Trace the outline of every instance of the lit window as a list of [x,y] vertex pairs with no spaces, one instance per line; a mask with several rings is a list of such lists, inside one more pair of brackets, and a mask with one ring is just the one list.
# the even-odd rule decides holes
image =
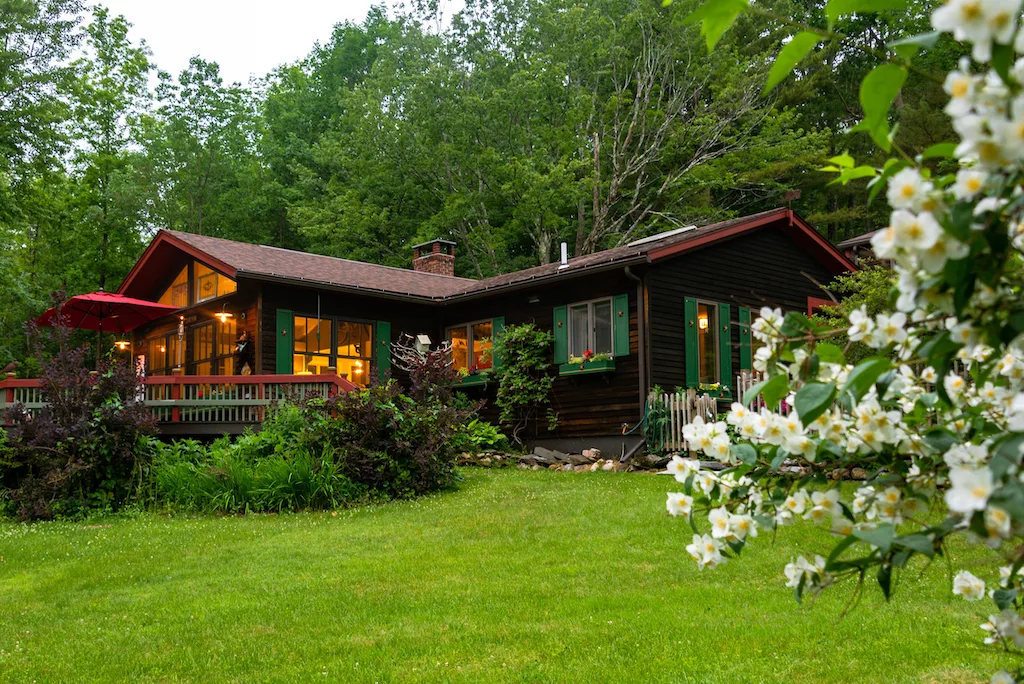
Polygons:
[[159,303],[176,307],[181,308],[188,306],[188,267],[186,266],[180,272],[169,287],[158,300]]
[[697,302],[697,337],[699,376],[699,383],[704,384],[718,383],[718,357],[719,349],[717,337],[717,306],[713,304]]
[[589,302],[580,303],[569,306],[569,327],[568,336],[570,357],[583,357],[588,350],[592,355],[613,353],[612,299],[602,299]]
[[196,303],[204,301],[235,292],[237,287],[235,282],[201,263],[194,262],[194,287]]
[[369,384],[372,355],[372,324],[323,318],[295,316],[293,339],[293,372],[297,374],[325,374],[330,366],[355,384],[364,386]]
[[447,332],[447,338],[451,343],[452,347],[451,352],[453,368],[457,371],[465,371],[469,373],[475,373],[490,370],[493,366],[493,319],[471,323],[463,324],[449,328]]
[[193,346],[192,353],[193,360],[190,369],[190,375],[231,375],[234,371],[234,358],[236,334],[236,322],[230,319],[224,322],[216,321],[207,322],[191,329]]

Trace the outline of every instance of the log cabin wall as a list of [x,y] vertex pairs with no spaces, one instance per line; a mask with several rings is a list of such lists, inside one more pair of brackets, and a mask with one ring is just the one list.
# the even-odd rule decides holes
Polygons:
[[[684,297],[693,297],[731,305],[731,322],[732,376],[737,375],[740,369],[738,307],[749,307],[753,319],[762,306],[780,307],[783,311],[807,311],[807,298],[826,296],[815,282],[825,285],[836,275],[777,227],[766,228],[652,265],[647,274],[651,383],[667,390],[686,386]],[[728,378],[729,387],[735,387],[735,377]]]
[[[554,326],[554,308],[583,301],[628,294],[629,355],[615,358],[615,371],[555,378],[550,407],[558,414],[559,422],[556,431],[548,431],[545,419],[524,434],[529,440],[565,444],[577,438],[621,438],[623,424],[633,427],[642,417],[638,351],[637,306],[637,284],[619,270],[547,283],[543,286],[447,305],[442,311],[442,330],[453,325],[504,316],[506,326],[531,322],[543,330],[552,331]],[[498,424],[498,409],[494,406],[495,388],[491,386],[461,388],[470,398],[487,400],[481,416],[492,423]],[[551,371],[554,375],[558,372],[553,363]]]

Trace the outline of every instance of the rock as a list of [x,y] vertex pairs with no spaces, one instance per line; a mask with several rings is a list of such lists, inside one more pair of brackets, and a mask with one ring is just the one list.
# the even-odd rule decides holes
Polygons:
[[488,457],[483,458],[479,460],[479,465],[486,467],[488,467],[492,465],[492,459]]
[[614,462],[612,461],[605,461],[602,466],[602,470],[606,471],[610,471],[612,470],[614,466]]
[[582,453],[583,456],[586,457],[592,461],[600,459],[602,454],[600,449],[594,448],[584,449]]
[[538,464],[535,464],[531,466],[531,470],[537,471],[545,469],[544,467]]
[[568,462],[573,465],[580,465],[589,464],[592,460],[584,454],[569,454],[568,457]]
[[548,469],[553,470],[561,470],[562,468],[560,464],[555,463],[548,466]]
[[621,472],[626,471],[629,466],[625,463],[617,461],[612,462],[612,466],[611,470],[614,472]]
[[523,463],[520,463],[516,465],[517,469],[524,470],[528,470],[532,467],[528,465]]
[[601,465],[600,462],[596,462],[592,464],[591,464],[588,468],[591,472],[599,470]]
[[569,463],[567,463],[563,466],[561,466],[561,469],[568,472],[572,472],[573,470],[573,465]]
[[868,473],[864,468],[854,467],[850,472],[849,477],[854,480],[866,480],[868,477]]
[[592,466],[584,464],[573,466],[573,472],[585,472],[591,470]]
[[553,463],[564,462],[568,459],[568,455],[562,452],[557,451],[538,446],[534,450],[535,457],[540,461],[548,463]]

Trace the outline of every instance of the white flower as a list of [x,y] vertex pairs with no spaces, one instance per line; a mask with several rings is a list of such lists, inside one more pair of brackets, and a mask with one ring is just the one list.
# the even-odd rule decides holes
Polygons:
[[984,186],[987,176],[983,171],[972,169],[962,169],[957,174],[955,183],[953,187],[953,194],[959,200],[967,200],[971,199],[978,194]]
[[966,70],[967,64],[963,70],[952,70],[947,76],[944,83],[944,89],[951,99],[947,104],[944,111],[953,118],[959,117],[968,114],[973,106],[973,100],[975,92],[975,78]]
[[700,465],[698,459],[689,459],[683,458],[675,454],[666,466],[665,473],[674,475],[677,481],[685,484],[686,480],[692,475],[696,475],[700,470]]
[[719,540],[707,535],[701,535],[695,534],[692,539],[692,543],[686,547],[686,551],[698,563],[698,568],[702,570],[707,567],[712,569],[725,561],[721,553],[722,544]]
[[731,536],[732,532],[730,526],[730,512],[723,506],[718,508],[711,510],[708,516],[708,519],[712,527],[712,536],[715,538],[727,538]]
[[798,557],[796,561],[786,565],[784,571],[787,581],[786,587],[796,588],[803,582],[805,591],[816,593],[832,582],[832,577],[825,572],[826,560],[819,554],[812,563],[802,556]]
[[899,312],[889,316],[880,313],[876,318],[875,330],[872,336],[872,346],[880,348],[892,343],[899,344],[907,339],[907,332],[904,328],[907,321],[907,317],[905,313]]
[[973,43],[972,56],[976,61],[987,62],[992,58],[992,43],[1009,44],[1014,38],[1016,26],[1016,18],[1020,8],[1020,0],[951,0],[932,12],[932,26],[939,31],[951,32],[956,40]]
[[976,601],[982,599],[985,594],[985,583],[968,571],[960,571],[955,576],[953,582],[953,593],[964,598],[969,601]]
[[1004,509],[993,506],[985,509],[985,525],[990,537],[1006,539],[1010,538],[1011,526],[1011,520],[1009,515]]
[[748,536],[752,537],[756,537],[758,533],[757,528],[752,516],[744,514],[732,514],[729,520],[729,526],[734,537],[740,539],[744,539]]
[[928,199],[928,194],[934,190],[931,182],[925,180],[916,168],[905,168],[890,178],[887,193],[889,205],[895,209],[911,209],[919,212]]
[[977,510],[983,510],[993,489],[992,472],[987,468],[974,469],[952,468],[949,475],[951,487],[945,494],[946,503],[951,511],[959,513],[971,513]]
[[847,518],[840,516],[833,517],[831,531],[834,534],[842,536],[848,536],[852,534],[854,529],[854,523]]
[[682,516],[686,518],[690,516],[692,509],[693,498],[684,493],[676,492],[669,492],[666,506],[669,514],[673,516]]
[[783,504],[783,509],[794,515],[802,515],[807,509],[810,499],[804,490],[797,490],[795,493],[787,497]]
[[849,317],[850,327],[848,331],[848,336],[851,341],[858,341],[862,340],[872,333],[874,329],[874,320],[866,313],[866,306],[863,306],[851,312]]
[[895,232],[896,245],[910,251],[926,250],[932,246],[942,233],[942,229],[932,214],[925,212],[915,215],[908,211],[900,210],[893,212],[890,223]]

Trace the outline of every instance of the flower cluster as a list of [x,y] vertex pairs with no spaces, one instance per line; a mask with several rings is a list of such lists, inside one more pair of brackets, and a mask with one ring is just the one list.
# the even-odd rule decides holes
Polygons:
[[[1005,558],[997,577],[988,582],[966,570],[956,574],[951,591],[971,602],[991,598],[998,610],[983,626],[987,643],[1024,649],[1024,546],[1024,305],[1024,60],[1006,56],[1024,53],[1021,0],[950,0],[931,15],[934,28],[971,44],[973,61],[965,59],[945,78],[946,108],[960,141],[917,158],[894,159],[873,173],[892,209],[887,225],[870,240],[876,256],[894,264],[893,310],[871,316],[865,307],[852,312],[846,328],[832,331],[800,313],[764,308],[750,330],[759,344],[752,366],[764,376],[758,401],[739,397],[722,420],[695,419],[682,430],[689,457],[674,456],[667,469],[683,487],[668,495],[667,512],[688,519],[696,532],[687,551],[700,568],[713,568],[741,552],[758,531],[802,520],[828,528],[837,544],[829,556],[799,557],[785,567],[786,584],[800,595],[819,591],[850,576],[863,581],[870,571],[888,598],[892,578],[915,554],[931,558],[946,552],[948,538],[962,534]],[[831,341],[842,335],[875,351],[873,356],[856,364],[847,363],[846,350]],[[847,474],[861,468],[869,479],[855,488],[836,486],[827,474]],[[926,161],[943,155],[955,161],[953,172],[938,176]],[[992,681],[1014,681],[1014,676],[1002,671]],[[700,458],[715,462],[715,470],[702,468]]]

